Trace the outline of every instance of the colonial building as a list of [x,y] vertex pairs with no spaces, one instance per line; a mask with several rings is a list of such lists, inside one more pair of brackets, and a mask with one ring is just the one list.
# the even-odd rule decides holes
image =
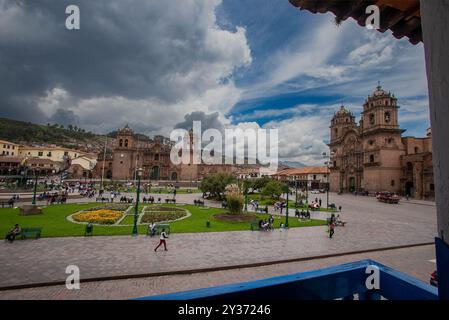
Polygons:
[[0,140],[0,156],[17,156],[19,153],[19,145],[8,141],[2,140]]
[[275,178],[282,181],[298,182],[301,187],[305,187],[307,182],[307,187],[310,189],[326,189],[329,182],[329,168],[325,167],[302,167],[300,168],[290,168],[278,171],[276,174],[272,175]]
[[180,173],[180,166],[176,166],[171,163],[170,158],[171,145],[167,140],[160,136],[156,136],[153,140],[144,140],[135,135],[133,131],[127,125],[124,129],[119,130],[113,146],[112,173],[112,178],[122,180],[136,180],[137,168],[143,168],[143,179],[161,180],[178,180]]
[[[234,171],[234,167],[230,165],[219,165],[195,164],[193,160],[193,155],[191,151],[189,163],[176,165],[171,162],[170,155],[173,144],[170,140],[162,136],[157,136],[149,140],[140,136],[135,134],[127,125],[124,129],[119,130],[114,142],[113,147],[112,157],[105,162],[105,177],[120,180],[135,180],[138,168],[143,168],[142,179],[147,180],[186,181],[194,182],[200,180],[207,175],[223,172],[232,174]],[[102,170],[103,162],[99,159],[95,172]],[[190,143],[193,143],[194,138],[191,131]]]
[[431,133],[426,138],[402,137],[404,130],[399,127],[397,98],[391,92],[387,92],[379,85],[373,93],[365,101],[359,124],[355,122],[355,116],[343,106],[336,112],[331,121],[330,132],[331,169],[330,180],[331,191],[351,192],[355,191],[364,192],[388,191],[409,195],[416,198],[433,198],[433,175],[431,157]]

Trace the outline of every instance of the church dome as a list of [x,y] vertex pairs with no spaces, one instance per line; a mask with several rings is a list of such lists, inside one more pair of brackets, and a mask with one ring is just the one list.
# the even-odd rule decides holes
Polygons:
[[337,111],[336,115],[339,116],[343,116],[350,115],[350,113],[343,105],[341,106],[339,111]]

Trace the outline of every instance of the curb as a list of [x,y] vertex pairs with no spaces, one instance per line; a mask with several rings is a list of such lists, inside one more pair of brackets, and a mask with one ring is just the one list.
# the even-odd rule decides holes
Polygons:
[[[80,280],[80,283],[107,281],[130,279],[155,277],[175,275],[181,275],[202,273],[218,271],[223,271],[237,269],[250,268],[266,266],[277,264],[315,260],[351,255],[375,252],[401,249],[425,246],[434,245],[434,242],[429,242],[427,243],[421,243],[408,245],[404,245],[380,248],[352,251],[333,254],[320,255],[298,258],[294,258],[282,260],[277,260],[245,264],[214,267],[197,269],[176,270],[172,271],[123,275],[98,277],[88,278]],[[66,281],[54,281],[50,282],[44,282],[40,283],[16,285],[0,287],[0,292],[4,291],[44,287],[48,287],[61,285],[65,285]]]

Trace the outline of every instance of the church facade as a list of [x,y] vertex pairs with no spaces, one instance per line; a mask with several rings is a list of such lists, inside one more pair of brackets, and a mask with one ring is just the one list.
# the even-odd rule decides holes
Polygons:
[[[143,170],[142,175],[142,179],[146,180],[161,181],[189,181],[191,182],[200,180],[207,175],[218,173],[228,173],[232,174],[237,170],[236,166],[223,164],[209,165],[203,163],[195,164],[193,160],[193,156],[191,151],[189,163],[184,163],[176,165],[171,162],[170,155],[173,144],[169,139],[162,136],[156,136],[150,140],[135,134],[133,130],[127,126],[119,130],[113,143],[112,154],[105,162],[105,177],[109,179],[118,180],[135,180],[138,168]],[[193,143],[194,139],[190,131],[190,143]],[[100,168],[104,162],[99,160]],[[191,146],[190,150],[194,150]]]
[[425,138],[406,137],[402,136],[405,131],[399,127],[397,98],[391,92],[387,92],[379,85],[373,93],[365,101],[359,124],[356,123],[354,114],[342,106],[333,116],[330,127],[330,141],[329,145],[331,157],[330,182],[331,191],[338,192],[371,192],[388,191],[410,196],[419,199],[434,199],[434,184],[433,179],[431,129]]

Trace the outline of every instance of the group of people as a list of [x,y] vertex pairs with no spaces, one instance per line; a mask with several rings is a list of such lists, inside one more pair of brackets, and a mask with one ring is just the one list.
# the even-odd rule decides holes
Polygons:
[[120,199],[120,203],[133,203],[134,200],[133,197],[122,196]]
[[261,219],[259,222],[259,226],[260,230],[265,231],[270,231],[274,230],[274,220],[273,216],[269,215],[271,216],[267,219],[263,220]]
[[332,213],[328,223],[329,237],[330,238],[332,238],[335,232],[335,228],[338,226],[345,226],[346,222],[343,222],[339,214],[336,217],[334,213]]
[[55,193],[45,192],[39,196],[39,200],[46,200],[47,205],[61,204],[65,204],[67,202],[68,194],[64,191],[60,193],[56,192]]
[[304,211],[303,208],[300,212],[298,208],[295,211],[295,217],[299,218],[310,219],[311,217],[311,215],[309,211]]
[[286,203],[282,201],[281,201],[274,203],[274,211],[279,211],[281,215],[283,213],[283,209],[286,208]]

